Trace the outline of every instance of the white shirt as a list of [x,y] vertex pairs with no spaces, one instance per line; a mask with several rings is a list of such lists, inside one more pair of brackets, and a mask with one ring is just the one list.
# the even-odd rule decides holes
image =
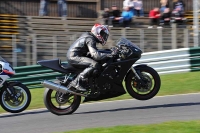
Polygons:
[[132,1],[128,0],[124,0],[123,5],[123,7],[133,7],[134,5]]

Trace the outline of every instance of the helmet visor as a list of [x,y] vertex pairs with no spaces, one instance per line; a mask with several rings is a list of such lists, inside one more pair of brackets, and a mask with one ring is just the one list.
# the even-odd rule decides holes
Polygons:
[[100,34],[101,36],[104,40],[106,42],[108,38],[108,34],[103,31],[101,31]]

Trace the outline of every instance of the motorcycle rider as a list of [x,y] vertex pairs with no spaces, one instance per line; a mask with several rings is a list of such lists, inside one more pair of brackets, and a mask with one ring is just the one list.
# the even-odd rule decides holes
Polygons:
[[[73,87],[80,91],[87,91],[84,86],[88,80],[88,77],[92,74],[94,70],[99,70],[101,66],[99,65],[97,61],[105,59],[112,56],[114,53],[113,51],[111,54],[99,52],[96,46],[97,43],[102,43],[100,44],[105,45],[107,41],[109,35],[109,31],[106,25],[96,24],[92,27],[91,32],[87,32],[81,35],[70,47],[67,53],[67,57],[68,63],[74,67],[79,68],[86,68],[70,83],[70,87]],[[93,59],[86,57],[86,56],[88,53],[89,51],[89,53]]]

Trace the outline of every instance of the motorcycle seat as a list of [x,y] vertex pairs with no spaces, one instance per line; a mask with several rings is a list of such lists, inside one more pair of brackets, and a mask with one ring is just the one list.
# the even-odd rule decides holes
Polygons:
[[68,63],[61,63],[61,67],[66,70],[73,71],[77,71],[78,69],[72,66]]

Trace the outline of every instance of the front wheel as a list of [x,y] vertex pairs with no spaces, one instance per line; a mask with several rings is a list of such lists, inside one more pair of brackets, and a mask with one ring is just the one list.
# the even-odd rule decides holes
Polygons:
[[58,115],[66,115],[71,114],[77,110],[81,102],[81,96],[74,95],[69,93],[63,94],[64,93],[54,91],[50,89],[46,88],[44,95],[44,103],[47,109],[52,113]]
[[137,68],[137,73],[139,73],[140,77],[144,83],[144,85],[143,86],[132,71],[130,71],[126,78],[125,82],[126,88],[129,94],[134,98],[138,100],[147,100],[152,98],[157,94],[160,89],[161,83],[160,77],[156,71],[152,68],[147,66],[142,66],[144,67]]
[[18,113],[24,111],[29,105],[31,101],[31,94],[29,89],[24,85],[20,83],[18,84],[16,84],[12,86],[8,86],[11,87],[12,87],[13,93],[11,94],[7,91],[7,87],[5,87],[2,91],[1,89],[0,96],[0,103],[3,109],[9,112],[14,113]]

